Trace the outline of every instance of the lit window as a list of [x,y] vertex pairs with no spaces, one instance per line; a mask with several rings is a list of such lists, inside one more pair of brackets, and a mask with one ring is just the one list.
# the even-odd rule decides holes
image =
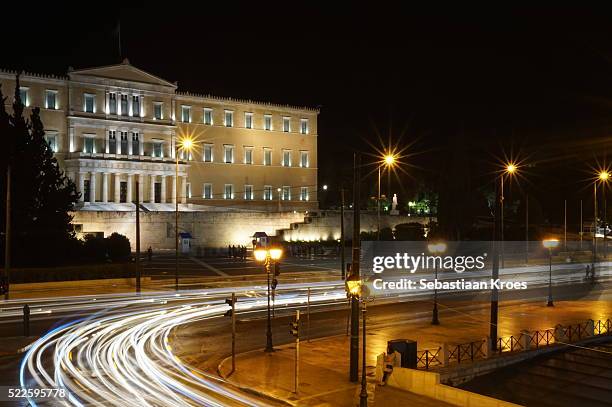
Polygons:
[[206,162],[213,162],[213,145],[211,144],[205,144],[203,148],[203,161]]
[[154,105],[154,119],[158,120],[162,120],[163,118],[163,103],[161,102],[155,102]]
[[271,200],[273,199],[273,195],[272,186],[266,185],[265,187],[264,185],[263,195],[263,199],[266,200]]
[[45,135],[45,139],[50,148],[52,152],[57,152],[57,134],[54,132],[47,132]]
[[301,187],[300,190],[300,200],[303,201],[307,201],[309,200],[308,187]]
[[289,150],[283,150],[283,156],[282,165],[286,167],[290,167],[291,165],[291,151]]
[[86,93],[84,95],[84,111],[88,113],[95,113],[95,95]]
[[116,131],[114,130],[109,130],[108,135],[108,144],[109,142],[108,149],[108,153],[113,154],[117,153],[116,152],[117,143],[116,136]]
[[225,110],[225,121],[224,125],[227,127],[233,127],[233,114],[234,112],[229,110]]
[[301,134],[308,134],[309,130],[309,123],[308,119],[301,119],[300,126],[300,130]]
[[191,122],[191,108],[192,107],[183,105],[181,108],[181,116],[182,122],[189,123]]
[[290,117],[283,117],[283,132],[289,132],[291,131],[290,124]]
[[204,124],[208,125],[212,125],[213,123],[213,119],[212,114],[213,112],[211,108],[204,108],[204,117],[203,115]]
[[250,129],[254,128],[253,127],[253,113],[251,113],[247,112],[246,114],[245,112],[245,128]]
[[268,114],[264,115],[264,130],[270,131],[271,129],[272,131],[272,116]]
[[234,197],[233,184],[225,184],[224,189],[224,199],[234,199]]
[[228,145],[224,145],[224,162],[227,163],[233,163],[234,161],[234,146]]
[[129,112],[128,111],[128,95],[126,94],[121,94],[120,105],[120,114],[124,116],[127,116]]
[[309,167],[309,155],[308,151],[301,151],[300,154],[300,166],[303,168],[305,168]]
[[83,152],[88,154],[92,154],[95,153],[95,140],[93,136],[84,136],[84,147]]
[[253,164],[253,148],[251,147],[244,147],[244,164]]
[[264,156],[263,165],[270,166],[272,165],[272,150],[268,148],[264,148]]
[[160,141],[153,141],[152,146],[152,157],[160,158],[163,157],[163,143]]
[[45,95],[45,108],[54,110],[57,109],[57,91],[55,90],[46,90]]
[[212,184],[210,183],[205,183],[203,186],[203,198],[206,199],[212,199],[213,197],[212,188]]
[[20,96],[21,102],[25,107],[29,106],[29,88],[25,87],[20,87]]
[[251,185],[245,185],[244,188],[244,199],[247,200],[253,200],[253,186]]
[[281,199],[284,200],[290,200],[291,198],[291,187],[289,186],[283,186],[282,188],[282,192]]
[[133,95],[132,98],[132,115],[133,117],[137,117],[140,116],[140,96],[136,95]]
[[128,133],[123,131],[121,133],[121,143],[120,147],[121,149],[120,154],[124,155],[128,155]]
[[117,97],[116,93],[109,93],[109,114],[117,114]]
[[140,150],[139,133],[137,132],[132,132],[132,155],[140,155]]

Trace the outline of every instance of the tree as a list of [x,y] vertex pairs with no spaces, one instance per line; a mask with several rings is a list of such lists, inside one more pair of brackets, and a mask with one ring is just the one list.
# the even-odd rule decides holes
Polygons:
[[110,235],[106,240],[107,242],[106,247],[108,254],[109,259],[114,262],[120,262],[125,261],[129,259],[131,254],[131,247],[129,239],[125,236],[115,232]]
[[[75,239],[70,223],[72,218],[69,213],[79,199],[75,184],[62,171],[45,138],[44,126],[41,120],[39,108],[33,108],[29,121],[23,117],[24,107],[20,98],[19,85],[19,77],[17,76],[12,116],[6,113],[3,102],[0,108],[0,128],[7,143],[7,154],[2,155],[0,161],[0,173],[6,174],[7,165],[11,165],[12,186],[11,197],[13,241],[12,247],[13,265],[50,265],[60,263],[73,256],[70,249],[74,247],[71,240]],[[0,210],[4,215],[5,209],[6,183],[3,182]],[[0,100],[5,101],[0,88]],[[6,219],[2,215],[2,229]]]

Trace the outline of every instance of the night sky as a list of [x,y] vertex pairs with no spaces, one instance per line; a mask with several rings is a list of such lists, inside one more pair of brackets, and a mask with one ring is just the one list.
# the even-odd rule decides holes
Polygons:
[[[553,222],[561,214],[563,198],[569,198],[573,214],[579,198],[589,199],[589,169],[605,162],[612,125],[612,14],[606,10],[575,8],[557,9],[506,9],[501,11],[461,8],[431,11],[392,8],[329,10],[300,6],[235,3],[222,9],[208,5],[198,11],[187,5],[181,16],[181,3],[161,11],[128,9],[83,13],[78,24],[71,9],[40,10],[4,23],[3,31],[20,35],[13,41],[6,34],[0,59],[1,67],[43,72],[65,73],[69,65],[78,68],[117,63],[127,56],[133,65],[179,84],[181,90],[322,108],[319,118],[319,182],[336,190],[340,182],[351,183],[352,151],[374,152],[369,143],[381,148],[390,142],[404,149],[405,174],[393,178],[392,190],[404,201],[423,183],[436,186],[442,177],[455,175],[449,164],[457,140],[467,145],[469,169],[458,171],[456,176],[468,176],[473,188],[488,188],[497,161],[505,155],[525,160],[525,178],[511,191],[518,197],[524,191],[541,195],[541,203]],[[118,49],[117,21],[121,21],[122,56]],[[371,181],[365,185],[366,192],[373,193]]]

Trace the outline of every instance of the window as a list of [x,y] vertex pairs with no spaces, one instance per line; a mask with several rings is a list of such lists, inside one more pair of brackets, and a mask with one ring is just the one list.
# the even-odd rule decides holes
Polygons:
[[162,120],[163,118],[163,103],[161,102],[155,102],[154,105],[154,119],[157,120]]
[[253,164],[253,148],[251,147],[244,147],[244,164]]
[[191,122],[191,108],[192,107],[183,105],[182,107],[181,105],[181,118],[182,122],[189,123]]
[[227,127],[233,127],[233,114],[234,112],[229,110],[225,110],[225,120],[224,125]]
[[203,161],[206,162],[213,162],[213,145],[211,144],[205,144],[203,147]]
[[250,129],[254,128],[253,127],[253,113],[247,112],[245,114],[245,128]]
[[265,115],[264,116],[264,130],[271,131],[272,129],[272,116],[268,114],[267,114]]
[[128,114],[128,96],[127,94],[123,94],[121,95],[120,104],[120,114],[124,116],[127,116]]
[[291,198],[291,187],[289,186],[283,186],[282,188],[282,192],[281,199],[284,200],[290,200]]
[[283,132],[289,132],[291,131],[290,124],[290,117],[283,117]]
[[303,201],[307,201],[309,200],[308,187],[301,187],[300,190],[300,200]]
[[108,135],[108,153],[115,154],[116,152],[116,144],[117,146],[116,137],[116,131],[114,130],[109,130]]
[[265,187],[264,185],[263,198],[265,200],[272,200],[273,198],[272,186],[266,185]]
[[291,150],[283,150],[283,153],[282,166],[289,167],[291,166]]
[[136,95],[133,95],[132,98],[132,116],[135,117],[139,117],[140,115],[140,100],[141,100],[140,96]]
[[57,152],[57,133],[55,132],[47,132],[45,135],[45,139],[50,148],[52,152]]
[[109,114],[117,114],[117,97],[116,93],[109,93]]
[[227,163],[233,163],[234,161],[234,146],[228,145],[224,145],[224,162]]
[[300,124],[300,133],[303,134],[308,134],[309,130],[309,123],[308,119],[301,119]]
[[91,154],[95,153],[95,140],[93,136],[89,135],[84,135],[84,147],[83,152],[86,153]]
[[212,188],[212,184],[210,183],[205,183],[203,186],[203,198],[206,199],[212,199],[213,197]]
[[93,94],[85,93],[84,96],[84,112],[91,113],[95,113],[95,95]]
[[213,112],[211,108],[204,108],[204,117],[203,115],[204,124],[208,125],[212,125],[213,123],[213,118],[212,116]]
[[19,89],[21,102],[25,107],[29,106],[29,88],[25,87],[20,87],[20,91]]
[[127,201],[127,182],[125,181],[120,181],[120,203],[126,203]]
[[57,91],[55,90],[46,90],[45,95],[45,108],[54,110],[57,109]]
[[309,155],[308,151],[301,151],[300,154],[300,167],[305,168],[309,167]]
[[253,186],[251,185],[245,185],[244,188],[244,199],[247,200],[253,200]]
[[121,132],[121,149],[120,154],[124,155],[128,155],[128,133],[126,132]]
[[160,158],[163,157],[163,143],[160,141],[153,141],[152,146],[152,157]]
[[234,197],[233,184],[225,184],[224,189],[224,199],[233,199]]
[[272,158],[272,150],[268,148],[264,148],[264,156],[263,165],[270,166],[271,166]]
[[90,202],[90,180],[84,180],[84,183],[83,199],[86,202]]
[[132,155],[140,155],[140,148],[139,137],[139,133],[135,132],[132,132]]

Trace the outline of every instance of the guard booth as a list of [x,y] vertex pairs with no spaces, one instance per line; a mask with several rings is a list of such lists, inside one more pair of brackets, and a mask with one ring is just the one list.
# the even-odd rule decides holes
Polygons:
[[186,232],[182,232],[180,233],[179,234],[179,239],[180,249],[182,254],[190,254],[191,250],[191,240],[193,239],[190,233]]
[[271,241],[270,236],[269,236],[264,232],[257,232],[252,236],[252,240],[253,248],[260,247],[268,247]]

